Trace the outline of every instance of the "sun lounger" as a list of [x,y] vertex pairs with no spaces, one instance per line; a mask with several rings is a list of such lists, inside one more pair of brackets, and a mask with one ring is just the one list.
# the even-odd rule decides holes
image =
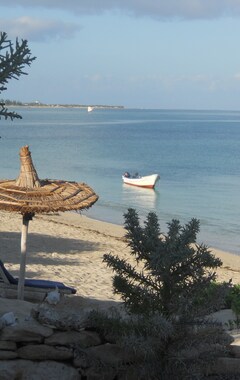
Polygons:
[[[60,282],[55,281],[32,279],[25,279],[24,286],[24,299],[43,300],[48,292],[55,290],[57,287],[61,294],[76,294],[76,289],[67,286]],[[0,296],[8,298],[15,298],[17,295],[18,278],[13,277],[9,271],[5,267],[2,261],[0,259]]]

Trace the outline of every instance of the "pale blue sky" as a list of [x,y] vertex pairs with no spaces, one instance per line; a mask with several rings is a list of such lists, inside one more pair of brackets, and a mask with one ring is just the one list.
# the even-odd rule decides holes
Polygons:
[[29,102],[37,100],[47,103],[101,104],[120,105],[127,107],[196,109],[219,109],[240,110],[240,51],[239,47],[240,27],[240,0],[74,0],[0,0],[0,31],[6,31],[11,39],[26,38],[32,53],[37,59],[27,71],[29,75],[9,83],[8,88],[0,97]]

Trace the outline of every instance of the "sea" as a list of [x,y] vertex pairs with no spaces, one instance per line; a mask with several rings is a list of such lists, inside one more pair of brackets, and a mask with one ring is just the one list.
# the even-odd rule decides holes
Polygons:
[[[197,242],[240,255],[240,111],[149,110],[145,109],[95,108],[91,113],[85,108],[60,107],[40,108],[17,107],[13,110],[21,114],[22,119],[8,120],[0,119],[0,179],[15,179],[19,173],[19,148],[25,145],[29,145],[35,167],[40,178],[59,179],[84,182],[91,186],[99,196],[98,202],[83,214],[95,219],[122,225],[124,221],[124,215],[130,207],[136,209],[142,224],[149,212],[155,212],[159,218],[160,228],[163,233],[167,232],[169,222],[173,219],[178,219],[183,226],[193,218],[200,219],[200,231]],[[126,171],[143,175],[158,173],[160,178],[155,190],[132,187],[122,183],[122,174]]]

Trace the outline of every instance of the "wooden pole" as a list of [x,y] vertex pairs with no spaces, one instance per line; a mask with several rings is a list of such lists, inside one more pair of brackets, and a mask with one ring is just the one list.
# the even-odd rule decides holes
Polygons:
[[24,298],[24,289],[25,273],[26,263],[27,243],[27,238],[29,221],[33,218],[31,214],[24,214],[22,220],[22,225],[21,244],[21,252],[20,265],[20,269],[18,285],[18,299],[23,300]]

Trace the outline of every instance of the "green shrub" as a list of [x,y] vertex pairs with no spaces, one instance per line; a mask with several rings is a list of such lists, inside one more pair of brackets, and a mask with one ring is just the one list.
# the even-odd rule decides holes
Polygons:
[[128,317],[123,319],[120,315],[115,314],[113,319],[98,314],[92,315],[92,319],[104,336],[109,335],[125,349],[131,347],[146,359],[134,367],[135,379],[164,380],[172,379],[176,380],[205,379],[204,369],[209,361],[214,361],[217,355],[223,355],[230,338],[219,324],[200,318],[222,307],[225,301],[225,296],[230,284],[217,284],[215,269],[222,265],[221,260],[215,257],[204,244],[197,244],[196,239],[199,228],[199,220],[193,219],[183,227],[178,220],[172,220],[168,225],[168,231],[166,235],[161,234],[158,220],[155,213],[149,213],[142,227],[137,213],[134,209],[129,209],[125,216],[126,237],[131,254],[135,259],[135,265],[131,265],[128,261],[109,254],[105,254],[103,260],[114,272],[113,283],[114,292],[121,295]]
[[[136,260],[136,264],[141,263],[141,269],[131,265],[125,260],[109,254],[104,255],[104,261],[115,273],[113,280],[114,293],[120,294],[128,310],[133,313],[150,314],[159,312],[168,317],[173,316],[183,317],[200,314],[203,303],[196,302],[198,295],[212,283],[216,278],[215,268],[221,266],[222,262],[211,253],[205,245],[196,243],[196,237],[199,230],[199,220],[193,219],[183,227],[178,220],[172,220],[168,225],[168,231],[166,235],[160,234],[159,222],[155,213],[149,213],[143,227],[141,227],[137,212],[132,208],[124,215],[125,221],[126,237],[132,254]],[[204,306],[204,314],[207,306],[211,309],[209,293],[208,301]],[[213,296],[211,302],[215,301]]]
[[240,318],[240,285],[238,284],[236,284],[232,286],[226,298],[226,305],[233,310],[236,315],[238,322]]
[[202,312],[206,314],[205,308],[205,304],[207,307],[207,311],[212,312],[218,311],[218,310],[226,308],[228,303],[227,299],[231,290],[231,282],[226,282],[220,283],[213,281],[207,286],[198,292],[197,296],[194,301],[195,305],[202,309]]

